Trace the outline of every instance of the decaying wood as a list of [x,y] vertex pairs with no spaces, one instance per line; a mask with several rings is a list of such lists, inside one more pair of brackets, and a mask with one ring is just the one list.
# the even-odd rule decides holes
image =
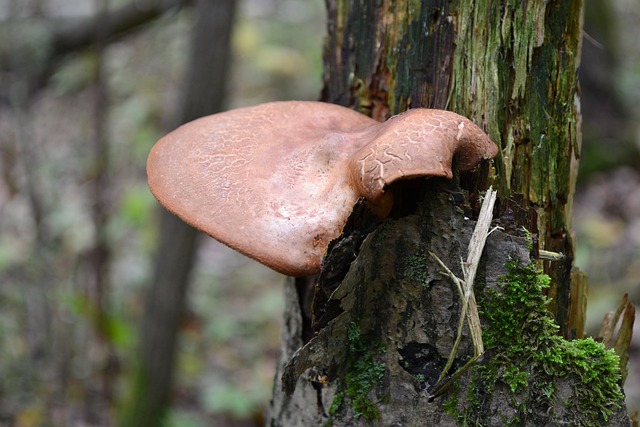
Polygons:
[[[569,313],[574,247],[571,231],[572,202],[581,144],[579,101],[577,94],[577,71],[580,61],[583,0],[526,1],[517,3],[502,1],[480,3],[471,1],[400,2],[388,0],[373,2],[355,2],[348,0],[327,0],[329,20],[324,60],[325,64],[323,100],[351,107],[380,121],[407,109],[419,107],[442,108],[461,113],[482,127],[501,149],[493,164],[495,172],[492,183],[498,191],[502,209],[517,217],[519,226],[525,226],[534,236],[536,249],[565,256],[561,261],[544,261],[543,269],[552,277],[550,310],[554,315],[565,338],[571,336]],[[476,192],[488,187],[488,183],[472,180],[466,188]]]
[[624,294],[615,312],[611,311],[606,313],[602,322],[598,336],[607,348],[613,348],[620,358],[620,362],[622,378],[622,384],[624,384],[628,373],[629,349],[632,337],[636,311],[635,307],[629,300],[628,294]]
[[[459,260],[465,256],[476,222],[469,218],[469,211],[464,202],[465,197],[453,187],[441,187],[440,191],[421,189],[416,210],[408,215],[393,216],[383,223],[365,239],[359,252],[327,303],[340,305],[332,318],[306,343],[302,340],[303,330],[298,298],[291,283],[287,285],[287,305],[280,358],[267,426],[321,426],[328,422],[333,426],[398,425],[423,425],[426,418],[434,426],[457,426],[457,419],[447,411],[444,403],[457,397],[463,402],[472,382],[467,371],[442,396],[430,399],[452,349],[462,305],[455,285],[449,277],[441,274],[442,266],[427,253],[434,252],[458,276],[464,276]],[[498,279],[506,273],[505,263],[514,257],[528,263],[530,252],[526,237],[497,230],[488,236],[484,253],[477,272],[476,292],[482,292],[485,287],[496,287]],[[352,334],[355,327],[373,355],[372,363],[383,368],[383,374],[366,394],[375,416],[368,420],[344,395],[354,360]],[[489,425],[501,425],[514,411],[506,389],[499,389],[485,399],[483,406],[489,412],[478,415]],[[452,371],[462,366],[473,356],[472,340],[466,327]],[[559,399],[542,417],[550,424],[561,421],[562,404]],[[558,381],[558,387],[570,395],[575,379],[568,378]],[[622,410],[610,420],[609,425],[626,425],[626,413]],[[485,355],[476,363],[489,365],[492,360]],[[540,425],[539,417],[530,425]]]

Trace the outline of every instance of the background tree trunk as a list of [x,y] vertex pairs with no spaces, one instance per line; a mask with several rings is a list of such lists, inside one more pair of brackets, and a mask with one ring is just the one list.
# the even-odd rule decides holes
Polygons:
[[[369,235],[356,233],[359,226],[347,227],[338,243],[331,247],[315,288],[316,296],[331,295],[324,304],[314,306],[313,318],[304,322],[308,307],[301,308],[292,286],[288,286],[283,345],[269,417],[270,426],[319,425],[416,425],[454,425],[459,422],[499,425],[514,421],[519,425],[579,423],[626,425],[628,421],[612,370],[609,396],[602,406],[620,408],[609,417],[580,411],[589,404],[570,390],[584,388],[578,371],[563,374],[561,380],[553,380],[544,399],[534,393],[540,378],[533,365],[527,367],[528,389],[503,379],[493,384],[482,383],[488,371],[504,369],[497,362],[503,354],[491,349],[479,363],[480,371],[471,368],[444,396],[429,400],[454,342],[459,313],[457,291],[428,253],[432,250],[460,277],[459,259],[463,258],[478,210],[479,192],[491,184],[498,189],[500,199],[494,214],[504,231],[490,235],[476,283],[482,303],[508,272],[507,261],[514,258],[525,264],[541,250],[562,254],[555,260],[539,263],[551,278],[547,301],[538,300],[540,306],[547,305],[565,337],[583,336],[582,300],[572,300],[571,293],[584,294],[578,287],[587,285],[573,269],[574,246],[571,236],[571,209],[580,148],[580,115],[576,87],[581,45],[581,0],[512,2],[504,1],[363,2],[328,0],[328,39],[326,44],[324,101],[350,106],[381,121],[408,108],[424,107],[448,109],[468,117],[484,128],[501,149],[490,170],[485,164],[477,173],[460,176],[452,182],[405,183],[389,190],[399,197],[390,218]],[[456,361],[459,368],[471,357],[469,339],[464,340]],[[352,215],[352,223],[367,224],[366,212]],[[292,396],[280,391],[283,382],[290,393],[296,384]],[[464,408],[474,408],[473,420]],[[344,257],[345,253],[358,253],[357,257]],[[306,342],[305,347],[293,355],[293,351]],[[527,360],[538,350],[530,349]]]
[[[156,257],[154,278],[145,300],[145,306],[139,333],[140,341],[140,351],[133,393],[124,411],[123,426],[139,427],[159,425],[168,408],[172,384],[179,327],[184,315],[190,275],[192,269],[197,242],[198,232],[162,208],[160,243]],[[184,98],[180,122],[185,123],[196,118],[221,111],[224,105],[226,76],[230,57],[230,41],[236,6],[236,0],[196,0],[194,9],[195,25],[192,35],[192,51],[185,84]]]

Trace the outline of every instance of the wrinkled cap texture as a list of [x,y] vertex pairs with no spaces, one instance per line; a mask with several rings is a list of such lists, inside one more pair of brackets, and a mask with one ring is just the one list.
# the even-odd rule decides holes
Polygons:
[[397,180],[428,176],[452,178],[451,165],[455,154],[460,171],[472,170],[483,158],[495,157],[498,148],[481,129],[468,119],[449,111],[422,109],[410,110],[381,123],[345,107],[318,102],[289,101],[263,104],[208,116],[184,125],[157,141],[148,158],[147,171],[151,191],[161,204],[188,223],[234,249],[281,273],[293,276],[305,276],[317,273],[329,242],[339,235],[358,199],[364,197],[374,205],[384,199],[386,186]]

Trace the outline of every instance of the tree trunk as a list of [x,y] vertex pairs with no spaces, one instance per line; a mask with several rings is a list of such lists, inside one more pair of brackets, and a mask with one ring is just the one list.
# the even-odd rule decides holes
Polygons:
[[[271,426],[358,425],[501,425],[512,423],[519,425],[628,425],[628,419],[618,384],[617,359],[591,340],[567,341],[560,337],[582,337],[581,301],[571,301],[572,277],[582,277],[572,270],[571,207],[580,148],[579,103],[576,92],[581,38],[581,0],[508,2],[391,1],[367,2],[327,0],[329,33],[326,45],[324,100],[352,107],[381,121],[405,109],[421,107],[448,109],[466,116],[484,128],[501,149],[493,163],[444,183],[438,180],[407,182],[392,188],[396,202],[390,217],[367,236],[368,214],[357,208],[339,240],[330,247],[315,287],[314,307],[301,307],[300,287],[289,284],[281,355],[268,421]],[[455,341],[461,304],[456,287],[430,253],[437,255],[459,278],[483,191],[491,184],[499,190],[499,201],[494,213],[495,223],[504,229],[490,234],[475,282],[487,351],[469,370],[460,369],[474,355],[466,327],[453,369],[446,373],[454,380],[436,385]],[[537,261],[551,279],[544,298],[542,293],[548,281],[530,261]],[[553,260],[538,261],[541,252]],[[548,311],[560,327],[554,327]]]
[[[163,209],[159,246],[155,264],[154,279],[146,296],[145,305],[140,331],[140,351],[134,376],[133,394],[125,406],[122,425],[139,427],[159,425],[167,411],[170,399],[179,327],[184,315],[190,275],[197,244],[197,231]],[[186,88],[180,122],[184,123],[199,117],[222,111],[225,95],[225,79],[230,56],[230,39],[236,4],[236,0],[197,0],[194,12],[196,24],[193,30],[191,43],[192,51],[186,79]]]

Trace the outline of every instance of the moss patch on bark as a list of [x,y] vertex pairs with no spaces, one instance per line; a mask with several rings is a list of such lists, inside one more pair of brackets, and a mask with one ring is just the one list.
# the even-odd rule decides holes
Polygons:
[[616,354],[591,338],[568,341],[557,334],[559,329],[547,310],[548,298],[542,293],[549,286],[550,278],[537,269],[534,263],[526,265],[517,260],[507,262],[508,273],[502,278],[499,289],[488,289],[481,303],[482,313],[488,324],[483,336],[487,350],[484,363],[474,366],[464,405],[458,405],[459,396],[454,392],[455,401],[448,402],[447,409],[463,425],[476,425],[485,422],[475,418],[478,413],[487,414],[486,410],[480,411],[485,396],[498,392],[507,393],[505,397],[515,411],[509,414],[496,414],[502,423],[508,425],[528,425],[536,415],[542,413],[551,413],[566,421],[571,419],[571,425],[605,425],[611,415],[619,409],[623,396],[619,384],[620,380],[619,359]]

